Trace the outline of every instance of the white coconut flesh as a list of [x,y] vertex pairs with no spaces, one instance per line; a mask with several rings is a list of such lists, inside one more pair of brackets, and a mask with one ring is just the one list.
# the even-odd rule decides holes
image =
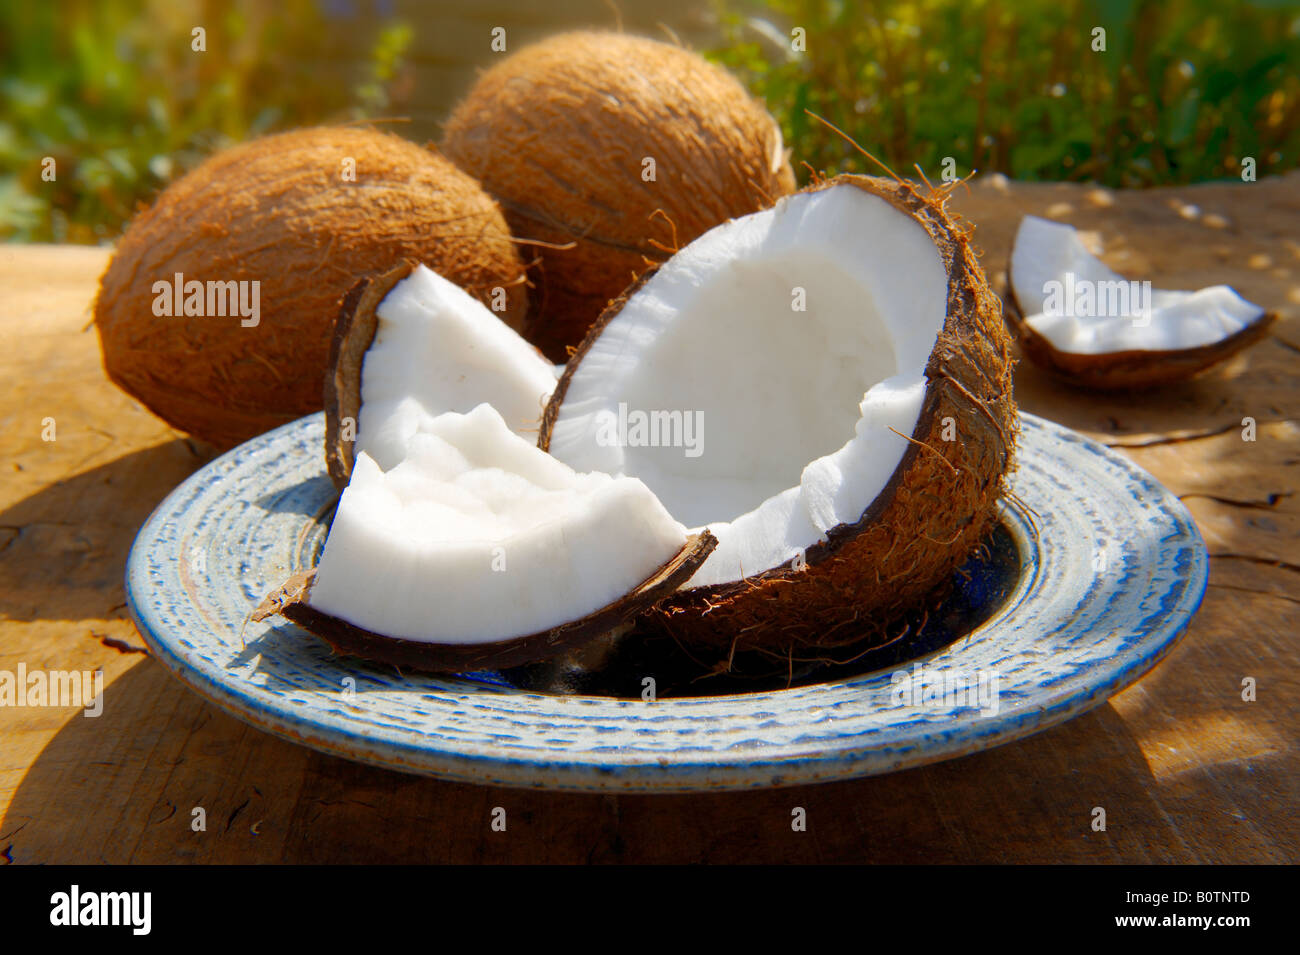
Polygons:
[[456,285],[426,267],[418,266],[388,293],[376,310],[376,333],[362,364],[361,403],[354,452],[366,452],[384,471],[406,458],[410,439],[439,414],[469,411],[485,401],[495,407],[512,429],[535,443],[541,414],[558,378],[558,369],[486,307]]
[[639,477],[677,519],[694,528],[708,526],[719,545],[686,585],[691,588],[739,580],[795,560],[836,526],[858,521],[893,475],[918,421],[926,386],[924,370],[946,316],[947,276],[940,253],[923,227],[891,204],[854,186],[842,185],[784,198],[771,209],[721,224],[680,251],[635,292],[589,347],[574,370],[550,437],[549,452],[576,469]]
[[421,420],[403,460],[386,472],[365,451],[357,456],[348,486],[342,494],[308,599],[313,608],[380,635],[439,644],[478,644],[534,634],[580,619],[628,594],[683,549],[687,529],[670,515],[641,481],[627,477],[578,473],[512,431],[497,410],[484,403],[466,414],[451,413]]
[[1234,334],[1262,318],[1266,310],[1245,300],[1231,288],[1221,284],[1196,291],[1160,290],[1121,277],[1090,252],[1072,226],[1026,215],[1019,226],[1012,253],[1010,274],[1015,298],[1027,325],[1062,353],[1099,354],[1128,351],[1177,351],[1213,344]]

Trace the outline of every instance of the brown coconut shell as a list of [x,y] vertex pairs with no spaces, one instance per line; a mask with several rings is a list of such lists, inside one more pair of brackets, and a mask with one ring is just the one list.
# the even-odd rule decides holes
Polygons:
[[716,546],[716,539],[707,530],[690,536],[681,550],[629,593],[578,620],[538,633],[485,644],[438,644],[390,637],[372,632],[313,608],[308,601],[316,569],[295,574],[284,585],[265,598],[250,619],[260,621],[279,614],[329,643],[336,652],[396,666],[431,672],[461,672],[509,667],[544,659],[592,641],[639,614],[676,589],[694,573]]
[[[328,473],[340,491],[348,485],[354,460],[356,426],[360,419],[362,372],[365,355],[373,342],[378,326],[377,308],[396,285],[409,276],[415,267],[413,262],[404,262],[383,274],[361,278],[347,293],[340,308],[331,343],[323,397],[326,420],[325,453]],[[351,420],[353,440],[345,440],[343,423]]]
[[[365,356],[373,343],[379,324],[377,310],[387,295],[415,269],[418,263],[408,260],[383,273],[360,278],[345,296],[334,327],[323,394],[326,423],[325,452],[328,473],[339,491],[348,485],[355,458],[355,429],[359,421],[362,402],[362,375]],[[343,424],[351,420],[352,430],[347,433]]]
[[[643,621],[688,646],[715,653],[725,659],[751,650],[782,663],[836,659],[835,649],[852,645],[855,653],[884,637],[887,625],[937,599],[957,569],[990,534],[996,523],[996,505],[1012,467],[1019,420],[1013,395],[1011,338],[1004,326],[1000,298],[990,289],[970,241],[970,229],[958,226],[943,208],[948,194],[905,181],[846,175],[808,186],[810,192],[846,183],[883,198],[924,227],[939,249],[948,277],[948,314],[926,368],[927,387],[917,425],[889,483],[856,523],[837,526],[807,551],[802,570],[790,563],[733,583],[681,591],[662,601]],[[609,306],[571,360],[544,413],[538,446],[546,450],[570,381],[586,352],[636,291],[634,287]],[[956,440],[942,440],[947,417],[955,423]]]
[[[505,288],[508,321],[521,325],[527,308],[524,266],[498,206],[473,180],[438,153],[381,131],[351,127],[305,129],[255,140],[216,154],[166,189],[127,229],[103,278],[95,308],[105,368],[111,379],[175,427],[224,448],[320,408],[333,326],[343,296],[360,276],[388,269],[407,258],[422,262],[488,303],[496,286]],[[153,283],[171,280],[180,272],[186,281],[259,281],[260,323],[243,328],[238,317],[155,316]],[[355,182],[342,179],[344,159],[355,160]]]
[[1073,353],[1059,350],[1045,337],[1027,323],[1015,295],[1008,270],[1008,306],[1004,314],[1025,356],[1057,378],[1077,387],[1106,392],[1140,391],[1188,379],[1220,363],[1265,337],[1277,317],[1277,313],[1267,312],[1234,334],[1219,341],[1191,348],[1172,350],[1132,350],[1095,354]]
[[[447,122],[442,146],[447,155],[476,177],[501,202],[513,232],[522,239],[542,240],[531,276],[536,289],[525,335],[553,361],[563,361],[606,306],[642,271],[722,221],[760,210],[795,188],[795,177],[781,146],[779,126],[730,74],[688,50],[655,40],[615,33],[578,32],[559,35],[518,51],[484,73]],[[655,182],[643,180],[643,158],[655,159]]]

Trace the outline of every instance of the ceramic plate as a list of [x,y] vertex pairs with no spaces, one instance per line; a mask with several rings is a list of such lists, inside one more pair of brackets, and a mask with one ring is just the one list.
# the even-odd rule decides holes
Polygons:
[[[285,621],[247,622],[249,612],[290,574],[313,565],[325,535],[335,493],[323,465],[323,415],[313,415],[259,437],[206,465],[167,497],[137,534],[126,579],[131,611],[155,658],[200,695],[259,728],[327,753],[400,770],[471,782],[569,790],[692,791],[802,784],[882,773],[966,754],[1030,735],[1091,709],[1147,672],[1169,651],[1203,598],[1207,580],[1206,549],[1184,506],[1145,472],[1088,438],[1025,414],[1013,497],[1002,505],[1002,525],[986,552],[963,568],[944,607],[910,626],[891,647],[838,667],[793,671],[767,683],[701,676],[675,648],[628,640],[597,671],[564,671],[549,664],[455,678],[404,673],[333,655],[326,645]],[[655,680],[655,700],[642,699],[646,677]]]

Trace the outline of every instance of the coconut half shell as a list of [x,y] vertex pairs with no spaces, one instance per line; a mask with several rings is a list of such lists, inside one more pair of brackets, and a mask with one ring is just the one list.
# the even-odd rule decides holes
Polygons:
[[366,660],[429,672],[458,672],[505,668],[539,660],[587,643],[643,612],[681,586],[716,547],[716,539],[707,531],[691,535],[682,550],[628,594],[579,619],[545,631],[491,643],[469,644],[438,644],[379,635],[317,610],[308,602],[316,570],[300,572],[263,600],[250,617],[254,622],[280,615],[329,643],[337,653],[360,657]]
[[[883,637],[886,624],[930,601],[995,526],[997,502],[1013,464],[1018,418],[1012,392],[1011,339],[1003,323],[1000,301],[988,285],[970,242],[969,230],[957,225],[944,210],[945,195],[914,184],[864,176],[842,176],[809,187],[805,194],[850,187],[878,198],[920,226],[938,251],[946,284],[939,307],[947,309],[924,367],[924,394],[916,424],[885,486],[857,518],[833,527],[796,559],[722,583],[684,588],[659,604],[648,619],[687,646],[712,648],[723,656],[751,650],[781,662],[831,659],[835,649]],[[539,447],[555,452],[553,439],[577,374],[597,343],[639,293],[649,289],[655,276],[649,276],[609,305],[572,358],[544,414]],[[797,389],[811,382],[767,380],[764,387]],[[744,363],[744,353],[717,356],[718,361]],[[758,334],[742,347],[764,347]],[[801,193],[781,202],[800,202]]]
[[1266,337],[1278,316],[1273,312],[1266,312],[1253,322],[1235,333],[1214,343],[1178,350],[1132,350],[1095,354],[1078,353],[1059,350],[1044,336],[1026,322],[1009,277],[1005,315],[1026,357],[1057,378],[1075,386],[1098,391],[1138,391],[1186,380],[1222,362]]
[[1227,286],[1217,285],[1195,291],[1154,289],[1151,282],[1130,281],[1107,266],[1069,224],[1030,215],[1021,218],[1009,259],[1007,319],[1029,359],[1057,377],[1079,386],[1106,391],[1144,389],[1185,379],[1223,360],[1263,337],[1277,316],[1248,301]]

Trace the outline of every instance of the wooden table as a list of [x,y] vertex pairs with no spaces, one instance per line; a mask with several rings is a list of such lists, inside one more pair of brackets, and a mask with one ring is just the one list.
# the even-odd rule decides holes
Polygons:
[[[122,577],[132,535],[164,494],[212,454],[161,423],[104,379],[88,309],[108,252],[89,248],[0,246],[0,468],[0,668],[105,669],[103,716],[89,720],[72,708],[0,708],[0,860],[13,862],[832,861],[921,862],[1293,862],[1300,859],[1300,755],[1296,743],[1300,697],[1300,407],[1300,174],[1279,180],[1122,194],[1066,185],[1017,185],[987,178],[954,197],[954,206],[974,221],[990,275],[998,282],[1021,213],[1052,214],[1096,234],[1116,269],[1168,288],[1224,283],[1284,314],[1274,336],[1197,382],[1138,397],[1096,398],[1060,388],[1027,366],[1017,369],[1021,405],[1117,446],[1182,497],[1204,532],[1213,558],[1208,598],[1179,647],[1147,678],[1088,715],[1022,742],[943,764],[855,782],[744,794],[613,796],[536,793],[445,783],[352,764],[271,738],[199,699],[149,659],[125,611]],[[508,832],[490,831],[495,806],[508,809]],[[790,831],[794,806],[807,809],[807,832]],[[1095,805],[1107,810],[1107,831],[1089,828]],[[206,810],[207,831],[190,831],[192,808]],[[1257,441],[1242,441],[1241,420],[1257,420]],[[1242,701],[1242,680],[1255,679],[1257,700]],[[52,417],[56,441],[41,438]]]

